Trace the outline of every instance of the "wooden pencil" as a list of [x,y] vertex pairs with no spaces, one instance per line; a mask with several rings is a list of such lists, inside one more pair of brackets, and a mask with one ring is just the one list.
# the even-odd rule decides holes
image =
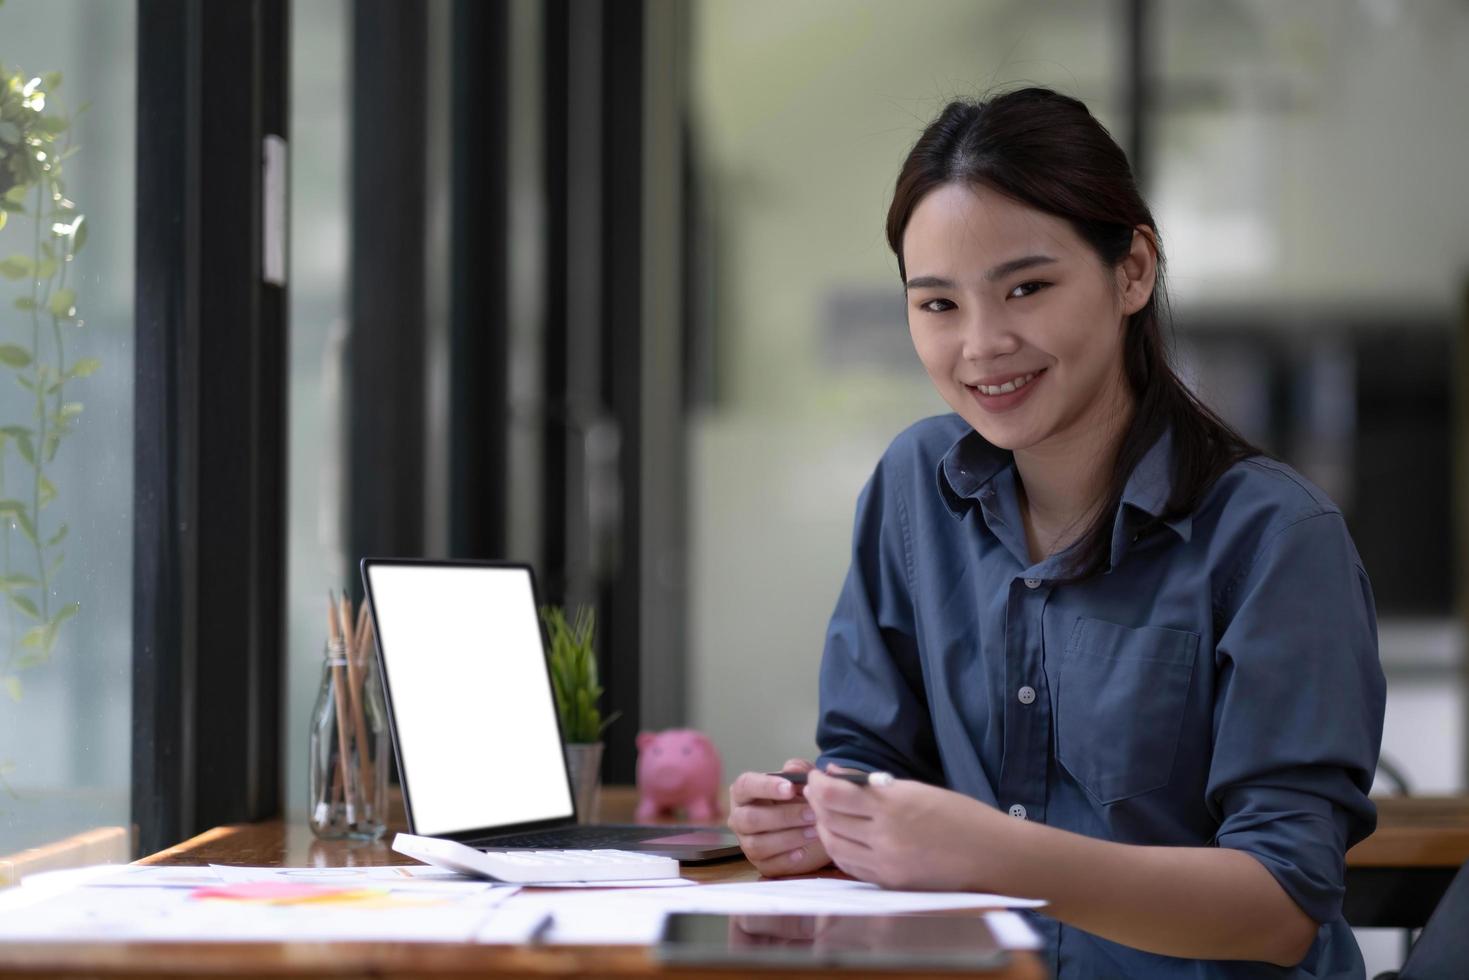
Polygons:
[[[357,618],[361,625],[357,631],[357,670],[360,670],[363,689],[363,713],[365,717],[369,706],[367,702],[367,678],[378,662],[377,634],[372,623],[372,610],[367,609],[367,600],[364,596],[363,602],[357,611]],[[389,762],[385,758],[376,761],[373,770],[373,792],[378,792],[378,780],[382,778],[382,767]],[[385,797],[375,800],[385,807],[389,804]],[[389,816],[383,813],[381,817],[385,820]]]
[[341,661],[346,659],[338,608],[333,595],[329,592],[328,615],[329,637],[329,655],[333,677],[334,698],[336,710],[336,724],[339,742],[338,767],[346,800],[347,820],[348,824],[356,823],[355,795],[350,777],[351,772],[347,764],[348,740],[346,715],[347,701],[344,689],[346,678]]
[[351,606],[350,599],[345,592],[336,600],[343,641],[345,651],[350,654],[354,646],[354,618],[351,613]]
[[[375,630],[371,616],[367,608],[367,601],[365,598],[359,612],[359,619],[362,625],[357,634],[357,642],[359,650],[358,662],[362,677],[364,703],[366,699],[366,687],[367,679],[376,662],[375,645]],[[377,770],[378,760],[369,757],[367,766],[369,793],[377,793]],[[377,800],[385,805],[385,798]]]
[[[346,665],[349,681],[349,698],[352,715],[353,734],[356,740],[359,796],[358,803],[361,820],[369,819],[366,805],[370,792],[367,734],[363,711],[362,673],[358,648],[358,637],[354,630],[346,634]],[[353,619],[350,600],[345,594],[340,598],[342,623],[351,631]]]
[[365,597],[358,609],[355,632],[358,648],[357,653],[359,660],[359,668],[366,668],[366,658],[371,654],[365,640],[370,626],[370,619],[367,599]]
[[375,629],[372,618],[368,616],[365,620],[364,630],[359,639],[359,645],[362,650],[362,663],[365,668],[369,660],[375,660]]

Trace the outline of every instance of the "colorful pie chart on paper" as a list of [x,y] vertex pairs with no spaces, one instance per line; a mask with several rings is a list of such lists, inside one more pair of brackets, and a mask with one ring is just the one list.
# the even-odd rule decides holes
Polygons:
[[248,882],[201,888],[191,893],[189,897],[201,900],[235,902],[245,904],[310,908],[349,906],[356,909],[385,909],[434,906],[445,904],[442,898],[411,898],[392,895],[386,887],[347,887],[285,882]]
[[191,893],[191,898],[277,905],[322,904],[354,904],[382,899],[388,896],[387,889],[319,885],[303,883],[249,882],[202,888]]

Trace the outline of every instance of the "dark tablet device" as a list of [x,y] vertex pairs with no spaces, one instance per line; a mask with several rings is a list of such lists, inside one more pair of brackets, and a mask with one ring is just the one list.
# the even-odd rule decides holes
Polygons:
[[924,915],[722,915],[671,913],[666,919],[662,936],[654,951],[657,959],[672,964],[783,968],[839,966],[873,970],[981,970],[1002,968],[1009,960],[982,916]]

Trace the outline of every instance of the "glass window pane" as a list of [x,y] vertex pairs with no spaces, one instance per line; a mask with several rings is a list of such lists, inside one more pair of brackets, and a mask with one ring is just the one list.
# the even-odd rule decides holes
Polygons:
[[287,818],[302,821],[307,799],[307,731],[320,681],[325,628],[325,591],[348,583],[356,571],[343,552],[340,439],[341,356],[346,337],[350,179],[348,165],[351,105],[349,94],[351,18],[345,0],[300,0],[291,4],[291,233],[288,560],[288,621],[287,702],[283,713]]
[[845,0],[700,0],[692,5],[692,116],[709,226],[717,403],[694,420],[691,439],[691,719],[720,745],[729,771],[739,772],[812,751],[821,641],[848,559],[852,515],[857,493],[892,436],[919,418],[947,412],[912,349],[895,261],[883,237],[886,211],[903,155],[948,100],[1027,83],[1048,85],[1084,100],[1121,139],[1127,135],[1120,103],[1123,29],[1113,5],[1070,0],[1004,4],[938,0],[918,4]]
[[131,729],[134,198],[136,5],[70,0],[10,0],[0,6],[0,190],[7,207],[0,233],[0,593],[0,772],[0,855],[97,827],[129,825]]
[[1469,8],[1456,0],[1353,4],[1308,0],[1283,4],[1265,0],[1177,0],[1155,5],[1158,70],[1153,138],[1156,181],[1149,193],[1170,255],[1170,289],[1180,304],[1252,300],[1333,301],[1340,305],[1370,301],[1444,310],[1457,308],[1468,251],[1463,231],[1469,211],[1461,186],[1469,139],[1462,94],[1469,89]]

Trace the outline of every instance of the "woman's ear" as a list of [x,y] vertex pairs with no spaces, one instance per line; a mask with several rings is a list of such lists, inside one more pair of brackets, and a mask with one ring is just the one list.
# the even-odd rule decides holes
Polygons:
[[1122,260],[1117,270],[1122,312],[1128,315],[1135,313],[1144,307],[1153,293],[1157,270],[1157,246],[1155,234],[1147,225],[1139,225],[1134,230],[1129,252]]

